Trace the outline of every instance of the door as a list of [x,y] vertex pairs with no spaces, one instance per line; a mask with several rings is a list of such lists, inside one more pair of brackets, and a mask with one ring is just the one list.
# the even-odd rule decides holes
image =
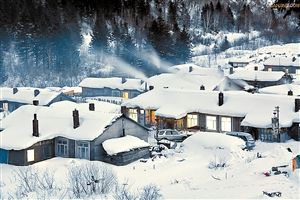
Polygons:
[[9,163],[8,162],[8,151],[3,149],[0,149],[0,163],[5,164]]

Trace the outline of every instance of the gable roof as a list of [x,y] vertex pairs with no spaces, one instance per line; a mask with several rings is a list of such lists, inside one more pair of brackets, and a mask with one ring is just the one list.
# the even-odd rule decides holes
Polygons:
[[[32,104],[33,100],[37,100],[39,101],[39,105],[47,105],[54,99],[58,96],[62,94],[62,92],[59,92],[48,89],[35,88],[23,87],[16,88],[17,92],[13,95],[13,88],[9,88],[1,87],[0,90],[0,101],[3,100],[28,104]],[[34,96],[34,91],[36,90],[40,91],[39,92],[38,96]]]
[[218,96],[219,92],[213,91],[202,91],[162,89],[155,89],[129,100],[121,105],[131,108],[139,107],[142,109],[149,109],[156,110],[155,114],[158,116],[179,119],[190,113],[194,112],[236,117],[245,117],[241,125],[263,128],[271,127],[271,120],[275,106],[280,106],[280,127],[289,127],[293,124],[291,123],[300,121],[300,112],[294,112],[295,101],[295,97],[288,96],[284,96],[260,94],[252,94],[245,92],[224,92],[224,103],[222,106],[218,106]]
[[[102,105],[101,104],[95,105],[95,111],[89,111],[89,104],[87,103],[77,104],[72,102],[64,101],[63,102],[53,103],[50,107],[26,105],[19,108],[3,120],[2,125],[4,129],[1,133],[1,139],[0,148],[9,150],[12,149],[18,150],[27,148],[39,141],[50,139],[60,136],[76,140],[93,140],[103,133],[111,124],[122,116],[120,112]],[[34,114],[37,114],[37,118],[39,122],[39,137],[32,137],[32,122]],[[76,108],[79,112],[80,127],[73,129],[73,122],[72,111]]]
[[110,78],[87,78],[83,79],[79,85],[80,87],[95,88],[104,88],[104,87],[113,89],[126,90],[134,90],[143,91],[142,82],[142,80],[140,79],[126,78],[124,83],[122,83],[122,78],[117,77],[114,77]]
[[285,74],[284,72],[276,71],[262,71],[244,70],[239,70],[229,75],[228,78],[233,79],[238,79],[248,81],[264,81],[268,82],[277,81],[281,79],[284,75]]

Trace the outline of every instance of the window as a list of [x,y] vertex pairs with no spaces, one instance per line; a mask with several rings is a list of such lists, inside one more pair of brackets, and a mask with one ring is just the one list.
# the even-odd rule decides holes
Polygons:
[[183,129],[184,127],[184,120],[183,119],[179,119],[174,121],[176,122],[175,125],[176,127],[174,128],[179,129]]
[[68,157],[68,140],[66,139],[58,139],[57,144],[57,156],[66,157]]
[[89,143],[87,142],[76,141],[76,156],[77,158],[86,159],[90,159]]
[[134,121],[138,122],[138,116],[137,109],[128,109],[128,114],[129,118],[133,119]]
[[171,131],[166,131],[165,135],[171,135]]
[[51,147],[50,146],[46,144],[47,145],[43,145],[43,158],[50,158],[51,156]]
[[216,123],[217,125],[216,120],[216,116],[206,116],[206,125],[208,130],[217,130]]
[[8,104],[9,103],[5,102],[3,104],[3,111],[8,111]]
[[221,117],[221,131],[227,132],[228,131],[232,131],[232,121],[230,117]]
[[115,97],[120,97],[120,91],[117,90],[113,90],[112,92],[112,96]]
[[123,92],[123,97],[124,99],[128,99],[129,97],[129,93],[127,92]]
[[131,97],[133,98],[139,95],[139,93],[137,92],[132,92]]
[[269,66],[268,71],[271,72],[272,70],[271,66],[270,68]]
[[27,150],[27,162],[31,162],[34,161],[34,149],[29,149],[31,150]]
[[189,128],[193,127],[198,126],[198,115],[196,114],[188,114],[187,117],[187,128]]

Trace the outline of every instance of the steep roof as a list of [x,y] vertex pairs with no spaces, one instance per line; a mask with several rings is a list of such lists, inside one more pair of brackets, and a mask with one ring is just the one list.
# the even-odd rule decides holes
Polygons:
[[142,80],[140,79],[126,78],[124,83],[122,83],[122,78],[117,77],[113,77],[111,78],[85,78],[84,81],[83,79],[79,85],[80,87],[97,88],[103,88],[105,87],[113,89],[126,90],[134,90],[143,91],[142,84]]
[[[21,87],[17,88],[16,87],[17,91],[14,95],[13,90],[13,88],[6,88],[2,87],[1,89],[0,87],[0,100],[4,100],[22,103],[27,104],[32,104],[33,100],[37,100],[39,101],[39,105],[45,105],[49,104],[52,100],[62,93],[63,92],[59,92],[48,89],[32,88]],[[34,96],[34,91],[36,90],[40,91],[39,92],[38,96]]]
[[[1,133],[1,137],[0,148],[9,150],[12,149],[18,150],[27,148],[39,141],[50,139],[60,136],[77,140],[93,140],[104,132],[109,125],[110,125],[121,116],[120,112],[106,105],[107,103],[103,105],[100,101],[99,104],[95,104],[95,111],[89,111],[89,104],[87,103],[78,104],[66,101],[55,103],[48,107],[28,105],[20,107],[20,108],[13,112],[3,120],[2,125],[4,129]],[[32,137],[32,122],[34,114],[37,114],[37,118],[39,121],[39,137]],[[72,111],[76,108],[79,112],[80,127],[73,129],[73,122]]]
[[275,106],[280,106],[280,125],[283,127],[290,127],[293,122],[298,122],[300,119],[300,113],[294,112],[294,105],[295,97],[288,96],[284,96],[260,94],[252,94],[245,92],[224,92],[224,103],[222,106],[218,106],[218,96],[219,92],[213,91],[201,91],[162,89],[154,89],[122,104],[127,107],[132,108],[139,107],[143,109],[151,109],[156,110],[155,114],[158,116],[179,119],[187,115],[187,113],[197,112],[218,115],[241,117],[245,117],[241,125],[264,128],[271,127],[271,120]]
[[266,81],[270,82],[273,81],[277,81],[281,79],[284,75],[284,72],[272,71],[262,71],[244,70],[239,70],[235,72],[233,73],[235,74],[230,74],[228,77],[231,79],[238,79],[248,81]]

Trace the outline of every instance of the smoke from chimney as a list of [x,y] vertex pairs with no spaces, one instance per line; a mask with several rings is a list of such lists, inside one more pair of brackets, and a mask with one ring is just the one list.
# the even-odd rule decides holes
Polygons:
[[33,126],[33,136],[35,137],[39,137],[39,130],[38,125],[37,114],[34,114],[34,118],[32,122]]

